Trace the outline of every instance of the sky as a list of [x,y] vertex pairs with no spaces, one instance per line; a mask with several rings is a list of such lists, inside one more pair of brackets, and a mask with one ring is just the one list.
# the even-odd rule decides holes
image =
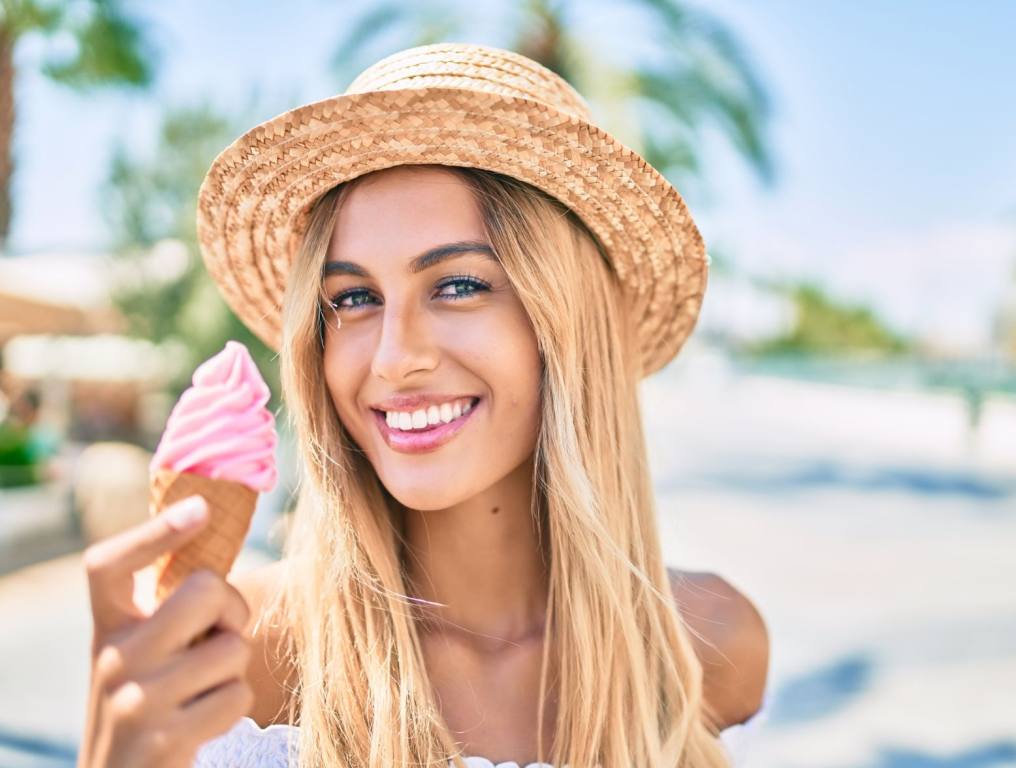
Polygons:
[[989,334],[993,312],[1012,288],[1016,274],[1016,62],[1011,33],[1016,27],[1016,3],[873,0],[796,2],[713,0],[709,7],[731,23],[754,54],[763,78],[772,84],[775,111],[772,136],[782,174],[776,189],[764,192],[727,153],[717,151],[718,163],[709,173],[720,199],[707,211],[714,244],[729,244],[746,270],[814,276],[834,294],[874,305],[895,327],[946,344],[977,344]]
[[[1016,62],[1011,30],[1016,29],[1016,3],[1003,0],[968,2],[934,0],[712,0],[703,6],[733,30],[772,97],[773,112],[767,133],[776,162],[776,183],[766,188],[714,129],[703,136],[703,184],[685,195],[709,248],[729,257],[745,275],[810,277],[840,299],[870,304],[897,330],[959,344],[983,342],[1016,274]],[[35,41],[18,49],[15,221],[9,245],[10,252],[101,251],[109,240],[97,190],[106,176],[114,139],[124,138],[133,149],[151,148],[162,104],[195,102],[208,96],[226,108],[240,108],[253,92],[260,95],[265,120],[286,109],[340,92],[345,86],[326,71],[332,48],[366,0],[342,3],[319,0],[224,2],[176,1],[172,3],[127,3],[132,14],[147,21],[161,57],[157,86],[146,95],[110,92],[79,95],[50,83],[33,71],[43,43]],[[571,2],[576,30],[616,57],[636,56],[643,42],[631,11],[636,2]],[[473,40],[498,45],[509,2],[483,4],[496,11],[483,22],[473,14]]]

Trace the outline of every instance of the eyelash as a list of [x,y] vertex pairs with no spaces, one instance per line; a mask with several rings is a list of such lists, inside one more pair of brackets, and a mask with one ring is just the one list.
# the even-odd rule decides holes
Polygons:
[[[452,276],[438,285],[437,289],[443,289],[449,285],[464,284],[472,286],[473,290],[466,294],[445,295],[443,298],[454,300],[470,298],[480,291],[488,291],[490,288],[489,284],[474,275],[462,274]],[[329,300],[329,306],[336,311],[356,310],[369,305],[364,303],[348,306],[339,306],[339,302],[348,297],[369,293],[366,289],[354,288],[338,293]]]

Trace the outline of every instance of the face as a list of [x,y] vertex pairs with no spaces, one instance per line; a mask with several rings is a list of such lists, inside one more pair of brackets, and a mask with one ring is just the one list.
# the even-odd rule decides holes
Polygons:
[[532,456],[538,430],[541,365],[535,334],[523,307],[485,238],[479,208],[464,180],[440,168],[402,166],[376,172],[361,180],[344,200],[332,237],[324,271],[325,319],[324,368],[328,389],[341,422],[369,459],[385,487],[402,505],[420,510],[449,508],[491,487]]

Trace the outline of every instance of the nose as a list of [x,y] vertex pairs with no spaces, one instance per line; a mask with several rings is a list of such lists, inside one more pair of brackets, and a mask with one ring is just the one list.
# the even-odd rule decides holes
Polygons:
[[379,340],[371,363],[371,372],[379,378],[393,383],[402,381],[415,372],[433,370],[437,365],[439,354],[437,346],[433,343],[432,330],[426,323],[425,313],[387,304],[385,308]]

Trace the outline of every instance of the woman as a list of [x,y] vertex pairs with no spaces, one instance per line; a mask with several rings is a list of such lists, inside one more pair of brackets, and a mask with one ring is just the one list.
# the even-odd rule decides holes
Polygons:
[[[248,664],[241,677],[254,696],[230,703],[236,727],[200,747],[197,764],[283,765],[288,741],[294,766],[490,765],[497,760],[579,766],[729,766],[716,733],[755,714],[762,700],[768,656],[766,627],[749,601],[716,576],[668,571],[662,560],[638,404],[637,381],[673,358],[694,325],[705,283],[705,250],[678,194],[638,157],[584,119],[582,98],[558,77],[518,54],[479,46],[447,44],[407,50],[368,69],[342,97],[295,110],[249,132],[218,157],[201,189],[198,228],[206,261],[232,308],[280,354],[284,393],[304,462],[299,498],[280,563],[221,585],[208,578],[187,594],[218,600],[220,635],[240,635],[253,652],[218,656],[221,686],[236,685],[236,657]],[[190,699],[151,727],[164,734],[197,704]]]

